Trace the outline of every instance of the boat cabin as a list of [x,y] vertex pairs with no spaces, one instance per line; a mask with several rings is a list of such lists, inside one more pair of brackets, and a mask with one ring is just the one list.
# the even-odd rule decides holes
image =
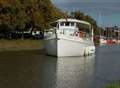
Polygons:
[[61,34],[74,36],[78,36],[82,38],[87,37],[88,37],[88,38],[92,36],[92,31],[90,23],[84,21],[73,19],[60,19],[58,20],[50,25],[53,25],[51,26],[55,28],[57,33],[59,34],[60,33]]

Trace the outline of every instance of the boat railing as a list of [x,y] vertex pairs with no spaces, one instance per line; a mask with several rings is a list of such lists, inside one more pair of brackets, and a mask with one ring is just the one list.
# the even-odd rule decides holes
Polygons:
[[[79,38],[86,40],[90,40],[93,39],[89,36],[91,35],[86,32],[82,31],[75,31],[75,30],[71,32],[70,30],[67,35],[66,30],[67,29],[59,29],[56,27],[54,27],[50,29],[46,32],[48,32],[48,36],[54,35],[56,38],[60,35],[66,36],[71,37],[69,36]],[[77,29],[76,28],[76,30],[77,30]]]

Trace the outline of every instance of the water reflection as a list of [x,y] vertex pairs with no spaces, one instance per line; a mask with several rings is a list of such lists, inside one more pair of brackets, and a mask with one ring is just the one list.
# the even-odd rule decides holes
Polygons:
[[58,58],[57,63],[57,88],[92,88],[94,87],[93,83],[94,85],[94,64],[95,60],[94,56],[90,56],[88,57],[72,57],[62,58]]
[[105,86],[114,81],[119,80],[120,80],[120,67],[119,69],[120,65],[120,46],[100,46],[102,47],[98,47],[96,51],[98,52],[96,52],[95,63],[95,79],[96,87],[94,88],[105,88]]
[[56,80],[56,69],[57,59],[52,57],[48,57],[38,52],[41,52],[39,51],[16,51],[10,52],[11,51],[7,52],[0,52],[0,88],[55,88]]
[[46,56],[45,54],[40,51],[42,50],[16,51],[0,52],[0,88],[105,88],[105,86],[115,80],[115,81],[120,79],[120,68],[119,70],[120,64],[120,58],[119,60],[120,54],[120,46],[105,46],[103,47],[98,47],[96,50],[96,54],[92,56],[84,57],[74,57],[58,58]]
[[76,57],[60,58],[50,57],[40,53],[40,51],[16,51],[10,52],[0,52],[0,88],[93,88],[94,80],[94,64],[95,60],[94,56],[86,57]]

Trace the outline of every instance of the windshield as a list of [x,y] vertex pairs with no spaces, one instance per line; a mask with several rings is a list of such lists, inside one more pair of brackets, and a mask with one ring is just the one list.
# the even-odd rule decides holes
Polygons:
[[91,29],[90,25],[85,24],[81,23],[77,23],[77,29],[78,27],[79,31],[83,31],[89,33],[90,33]]
[[73,22],[60,22],[60,26],[75,26],[75,23]]
[[81,23],[77,23],[77,27],[79,32],[81,32],[85,33],[86,38],[87,37],[91,37],[92,35],[91,31],[92,32],[91,26],[86,24]]

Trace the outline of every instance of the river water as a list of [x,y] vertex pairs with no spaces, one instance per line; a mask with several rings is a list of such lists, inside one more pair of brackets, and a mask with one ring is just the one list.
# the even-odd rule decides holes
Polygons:
[[93,55],[85,57],[71,57],[59,58],[47,56],[40,50],[18,51],[8,51],[0,52],[0,88],[105,88],[105,86],[114,81],[119,80],[120,80],[120,47],[118,46],[104,46],[100,47],[97,47],[95,55]]

